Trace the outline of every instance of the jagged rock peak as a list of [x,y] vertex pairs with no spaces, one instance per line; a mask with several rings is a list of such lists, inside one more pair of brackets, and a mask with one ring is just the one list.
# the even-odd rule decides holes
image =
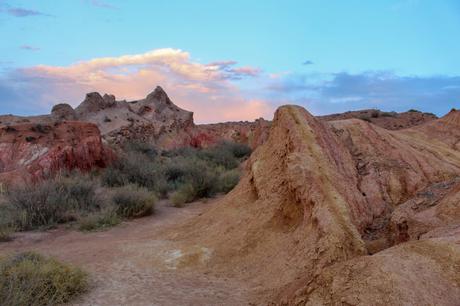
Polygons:
[[168,104],[172,104],[172,103],[166,92],[165,92],[161,86],[157,86],[154,91],[147,95],[146,99],[149,100],[155,100]]

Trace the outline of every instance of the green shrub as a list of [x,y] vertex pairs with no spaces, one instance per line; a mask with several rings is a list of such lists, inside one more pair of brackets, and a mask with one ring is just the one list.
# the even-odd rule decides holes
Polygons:
[[218,180],[217,188],[216,192],[220,192],[227,193],[233,189],[238,183],[240,179],[240,174],[238,169],[234,169],[221,173]]
[[117,225],[122,222],[120,218],[115,211],[111,209],[107,209],[98,213],[88,215],[79,220],[79,230],[84,231],[90,231],[103,230]]
[[116,191],[115,189],[112,199],[117,215],[121,217],[128,218],[134,218],[141,217],[149,215],[153,212],[155,204],[157,200],[154,194],[150,192],[146,189],[135,185],[129,185],[118,188]]
[[157,186],[158,166],[144,155],[139,153],[130,152],[122,157],[111,166],[104,171],[101,177],[101,181],[104,186],[113,187],[119,187],[128,184],[135,184],[147,188],[151,190],[155,190]]
[[186,203],[188,203],[194,200],[196,196],[196,193],[192,185],[188,184],[184,184],[176,191],[171,195],[170,199],[174,207],[181,207]]
[[221,146],[232,153],[234,157],[238,158],[242,158],[246,157],[250,155],[252,151],[250,147],[244,144],[237,143],[231,142],[224,142],[219,145]]
[[0,303],[5,306],[28,305],[34,306],[57,305],[69,302],[77,296],[86,291],[88,285],[87,280],[87,274],[77,268],[63,264],[53,259],[43,257],[35,253],[27,252],[0,259]]
[[239,165],[238,159],[234,156],[232,151],[227,147],[220,145],[221,146],[216,146],[199,151],[198,156],[201,159],[209,163],[214,164],[214,166],[222,166],[228,169],[233,169]]
[[131,141],[124,144],[123,147],[127,152],[131,152],[140,153],[150,158],[151,159],[155,159],[158,154],[157,150],[153,145],[146,142],[141,141],[137,140],[133,140],[135,141]]

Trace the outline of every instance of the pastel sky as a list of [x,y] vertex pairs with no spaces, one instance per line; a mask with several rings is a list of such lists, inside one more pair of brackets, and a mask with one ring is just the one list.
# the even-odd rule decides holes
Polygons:
[[162,86],[177,105],[194,112],[196,122],[214,122],[234,120],[252,120],[259,117],[271,119],[277,106],[284,104],[300,104],[316,115],[365,108],[378,108],[388,111],[405,111],[413,108],[442,115],[454,107],[460,108],[460,0],[395,0],[361,1],[283,0],[182,1],[73,0],[0,0],[0,113],[11,113],[24,115],[48,113],[54,104],[66,102],[76,107],[83,99],[86,92],[96,91],[115,94],[118,99],[136,99],[144,97],[158,85]]

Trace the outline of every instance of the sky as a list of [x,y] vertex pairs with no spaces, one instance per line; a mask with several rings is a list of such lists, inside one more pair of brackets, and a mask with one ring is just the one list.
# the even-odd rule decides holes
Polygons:
[[405,111],[412,109],[443,115],[460,104],[460,0],[386,0],[372,1],[268,0],[196,1],[50,0],[0,0],[0,113],[27,115],[48,113],[53,105],[64,102],[76,106],[83,101],[87,92],[112,93],[119,99],[135,100],[144,97],[160,84],[178,106],[194,112],[195,121],[200,123],[256,119],[260,117],[271,119],[277,107],[284,104],[300,104],[316,115],[368,108],[377,108],[387,111]]

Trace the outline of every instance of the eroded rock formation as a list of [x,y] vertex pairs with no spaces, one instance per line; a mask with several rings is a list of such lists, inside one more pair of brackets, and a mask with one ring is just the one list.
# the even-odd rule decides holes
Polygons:
[[257,148],[248,161],[245,174],[238,186],[209,211],[183,226],[183,233],[173,237],[212,249],[215,255],[207,264],[214,270],[227,269],[250,280],[260,294],[256,304],[290,305],[456,305],[460,299],[460,207],[459,202],[460,152],[455,144],[460,140],[455,131],[444,137],[445,124],[451,124],[450,129],[457,123],[455,111],[433,122],[403,130],[390,131],[357,119],[323,122],[298,106],[283,106],[277,110],[266,142]]
[[32,181],[47,177],[62,169],[79,169],[85,171],[98,167],[105,167],[113,158],[113,154],[110,149],[104,146],[97,126],[90,123],[71,121],[65,121],[52,124],[27,123],[8,125],[0,125],[0,182],[6,184]]

